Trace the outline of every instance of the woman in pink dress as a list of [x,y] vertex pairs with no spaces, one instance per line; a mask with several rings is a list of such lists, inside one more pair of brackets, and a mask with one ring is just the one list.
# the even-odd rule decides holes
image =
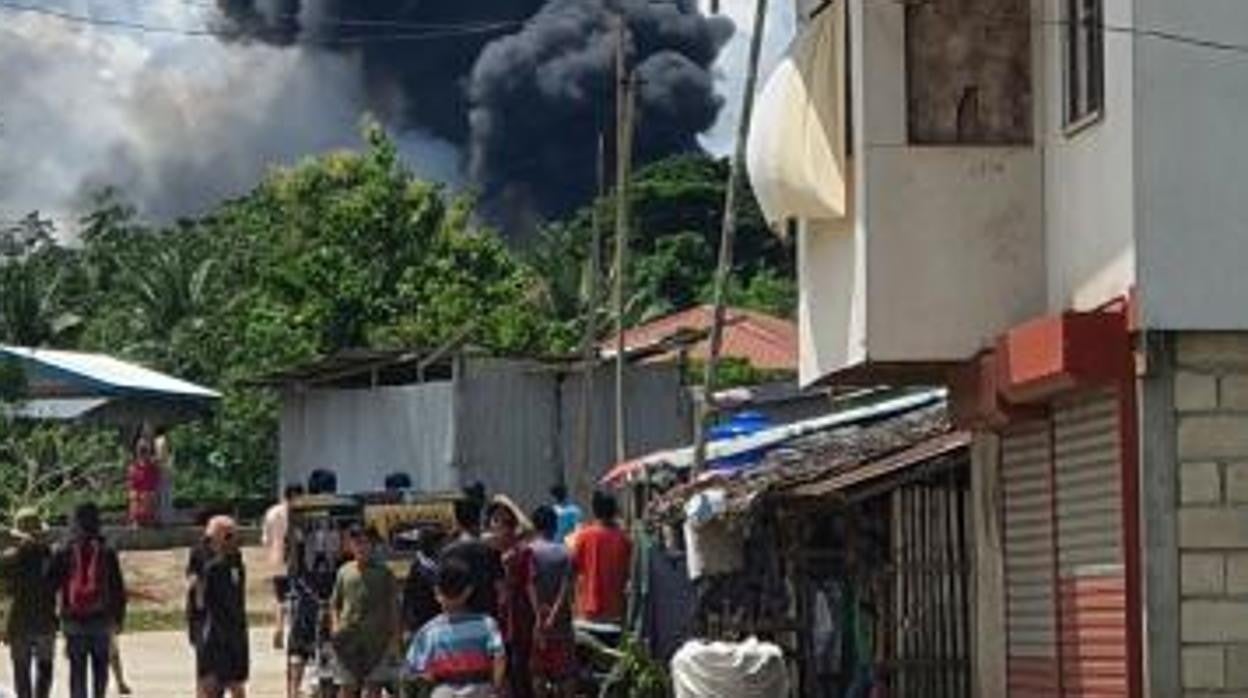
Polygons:
[[152,443],[142,436],[136,444],[135,457],[128,470],[129,500],[129,520],[133,526],[148,526],[156,523],[158,498],[161,482],[160,468],[153,456]]

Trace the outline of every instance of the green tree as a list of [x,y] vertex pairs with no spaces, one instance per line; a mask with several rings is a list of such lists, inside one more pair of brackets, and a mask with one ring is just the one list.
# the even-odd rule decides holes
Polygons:
[[[704,155],[686,154],[655,162],[637,171],[631,182],[632,231],[626,321],[634,323],[709,301],[718,248],[728,164]],[[745,196],[739,216],[730,302],[785,317],[792,316],[796,306],[795,263],[791,244],[769,230],[752,195]],[[611,196],[591,203],[568,218],[545,226],[528,258],[546,284],[555,314],[566,323],[574,326],[584,314],[587,283],[584,271],[596,212],[599,221],[612,221],[614,205]],[[604,275],[609,273],[612,256],[611,230],[603,230]]]

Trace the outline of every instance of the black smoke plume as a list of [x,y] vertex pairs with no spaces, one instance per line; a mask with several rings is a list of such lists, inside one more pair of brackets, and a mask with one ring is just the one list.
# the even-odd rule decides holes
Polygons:
[[591,198],[595,184],[595,153],[600,132],[611,145],[615,116],[615,16],[622,16],[628,28],[627,56],[639,79],[636,158],[640,162],[698,148],[696,137],[712,125],[722,103],[713,88],[712,62],[733,31],[728,19],[703,17],[692,0],[218,0],[228,31],[238,39],[358,54],[369,108],[397,130],[414,129],[458,145],[471,182],[480,192],[486,214],[511,234],[531,230],[536,221],[568,212]]

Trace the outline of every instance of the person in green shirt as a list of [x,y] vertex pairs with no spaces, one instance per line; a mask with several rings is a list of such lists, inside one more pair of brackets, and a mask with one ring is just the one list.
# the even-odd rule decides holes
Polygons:
[[13,595],[5,629],[13,667],[14,688],[18,698],[49,698],[53,677],[53,656],[57,627],[55,588],[47,583],[46,574],[53,553],[46,538],[45,527],[39,512],[32,508],[23,508],[16,513],[10,537],[17,543],[0,556],[0,577]]
[[339,698],[381,698],[383,689],[390,683],[387,659],[397,640],[399,627],[398,585],[392,573],[375,555],[375,547],[381,540],[376,530],[355,525],[348,530],[346,538],[347,551],[351,559],[339,569],[331,598],[332,641],[337,664],[337,682],[339,686]]

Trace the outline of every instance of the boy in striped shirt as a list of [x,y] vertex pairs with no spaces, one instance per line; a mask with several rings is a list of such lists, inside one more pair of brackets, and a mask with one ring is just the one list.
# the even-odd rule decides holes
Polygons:
[[407,661],[409,670],[434,686],[430,698],[494,698],[503,694],[506,669],[505,653],[501,634],[494,619],[486,615],[473,613],[467,610],[467,602],[472,592],[472,575],[466,564],[455,558],[447,559],[439,572],[436,593],[443,612],[428,622],[414,637],[408,650]]

